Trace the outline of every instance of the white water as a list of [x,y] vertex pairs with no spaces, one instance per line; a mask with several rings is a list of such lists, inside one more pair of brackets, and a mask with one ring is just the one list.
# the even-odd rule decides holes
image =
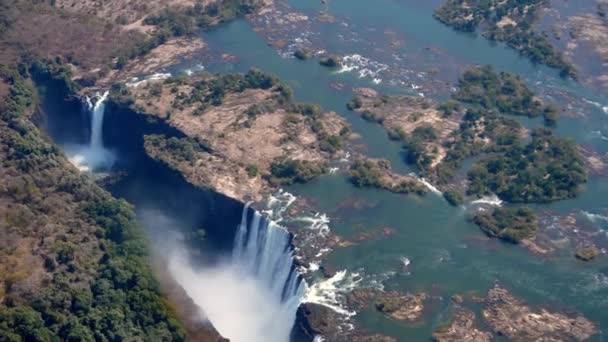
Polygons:
[[325,306],[342,315],[350,317],[356,314],[356,312],[345,309],[344,304],[345,300],[343,297],[352,291],[357,286],[361,279],[357,273],[348,274],[346,270],[338,271],[333,277],[320,281],[307,288],[303,301],[307,303],[313,303]]
[[219,265],[198,269],[192,266],[182,249],[178,249],[170,258],[169,267],[171,274],[191,298],[204,312],[209,320],[222,335],[233,342],[263,341],[272,342],[289,342],[289,336],[295,320],[297,311],[306,287],[294,267],[289,233],[285,230],[246,206],[243,211],[242,220],[238,228],[231,257]]
[[471,204],[486,204],[492,206],[501,207],[503,203],[503,202],[499,197],[495,195],[490,195],[492,196],[485,196],[479,199],[472,201]]
[[111,167],[114,161],[114,155],[108,150],[103,147],[103,126],[105,111],[105,103],[109,94],[109,90],[102,94],[98,94],[94,97],[98,99],[94,102],[88,97],[86,97],[87,106],[91,116],[91,135],[89,145],[71,146],[66,147],[69,159],[80,171],[93,171]]

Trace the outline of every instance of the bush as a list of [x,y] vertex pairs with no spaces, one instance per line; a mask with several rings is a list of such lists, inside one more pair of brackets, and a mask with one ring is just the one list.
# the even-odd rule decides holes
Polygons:
[[453,206],[459,206],[463,204],[464,203],[464,199],[463,195],[459,192],[455,190],[449,190],[443,192],[443,195],[447,202]]
[[258,172],[258,167],[255,165],[248,165],[245,169],[249,177],[250,178],[254,178],[257,176]]
[[352,111],[358,109],[362,107],[362,102],[360,98],[359,97],[355,97],[349,101],[346,106],[347,106],[347,109]]
[[315,179],[327,172],[328,169],[326,163],[318,163],[305,160],[304,161],[298,160],[287,159],[285,160],[278,160],[273,162],[270,167],[270,174],[271,172],[270,182],[277,185],[288,185],[296,183],[305,183]]
[[562,138],[553,137],[549,131],[536,129],[533,133],[532,141],[526,146],[514,146],[503,156],[492,156],[481,160],[469,171],[468,176],[470,182],[468,193],[480,196],[495,193],[502,199],[513,203],[518,202],[548,202],[575,197],[581,189],[587,178],[586,172],[582,158],[573,141]]
[[489,237],[496,237],[508,242],[517,243],[524,239],[533,237],[538,227],[538,223],[536,215],[531,209],[525,208],[498,208],[490,212],[485,211],[477,213],[473,218],[473,222],[479,226]]

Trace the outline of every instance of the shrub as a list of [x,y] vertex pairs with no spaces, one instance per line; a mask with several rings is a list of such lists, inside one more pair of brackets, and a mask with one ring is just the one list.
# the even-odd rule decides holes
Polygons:
[[517,243],[524,239],[533,237],[538,227],[538,223],[536,215],[533,210],[526,208],[497,208],[490,212],[478,212],[473,218],[473,222],[479,226],[489,237],[496,237],[508,242]]

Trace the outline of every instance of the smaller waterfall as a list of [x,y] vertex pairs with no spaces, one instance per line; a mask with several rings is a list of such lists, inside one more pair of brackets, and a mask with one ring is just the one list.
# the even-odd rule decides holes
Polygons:
[[[86,97],[85,99],[91,118],[91,135],[89,145],[81,146],[65,146],[69,156],[69,160],[81,171],[95,171],[101,169],[106,169],[110,168],[114,161],[114,155],[108,150],[103,147],[103,124],[105,112],[105,106],[109,91],[107,91],[102,94],[98,94],[92,98]],[[93,99],[97,99],[94,103]]]
[[103,122],[105,111],[105,102],[109,94],[109,91],[106,91],[103,95],[102,94],[94,105],[93,105],[90,99],[87,96],[87,103],[92,115],[90,149],[93,150],[103,150]]

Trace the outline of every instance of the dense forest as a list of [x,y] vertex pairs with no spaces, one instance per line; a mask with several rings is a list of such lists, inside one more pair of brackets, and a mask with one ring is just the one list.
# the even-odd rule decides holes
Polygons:
[[[29,119],[38,98],[29,73],[46,73],[54,77],[67,77],[69,72],[57,65],[39,63],[35,65],[22,64],[19,70],[3,69],[1,77],[10,87],[2,102],[0,128],[2,154],[0,168],[3,180],[0,190],[1,202],[0,211],[5,220],[0,221],[0,227],[4,237],[0,243],[0,254],[3,260],[0,276],[0,341],[128,341],[180,341],[185,339],[185,332],[164,299],[150,269],[146,241],[135,221],[134,213],[130,205],[114,198],[97,186],[89,176],[79,174],[68,162],[63,154],[42,135]],[[66,91],[74,87],[67,78],[62,78]]]

